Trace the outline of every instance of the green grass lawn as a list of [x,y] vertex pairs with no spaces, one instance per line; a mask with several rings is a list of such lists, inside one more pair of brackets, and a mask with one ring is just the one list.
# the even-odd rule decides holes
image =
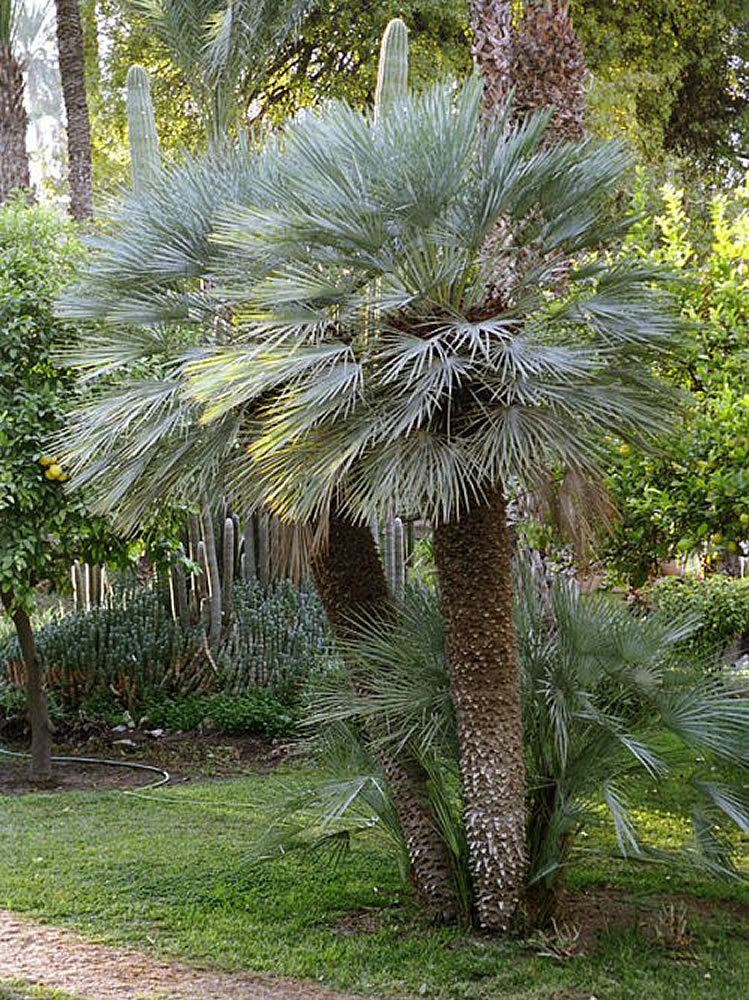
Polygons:
[[[645,922],[658,919],[659,894],[679,892],[706,898],[705,912],[689,920],[693,941],[689,954],[673,954],[636,929],[607,932],[592,953],[563,962],[538,956],[530,946],[424,926],[399,878],[396,866],[376,837],[358,845],[337,869],[315,855],[289,857],[280,862],[260,864],[250,861],[250,849],[285,786],[304,780],[301,772],[286,772],[154,792],[148,800],[115,792],[30,795],[0,799],[0,906],[74,929],[92,938],[139,947],[153,953],[233,970],[254,970],[312,979],[349,991],[477,1000],[588,1000],[649,1000],[669,996],[683,1000],[749,1000],[749,920],[707,900],[749,903],[747,887],[678,876],[663,868],[629,865],[600,855],[611,834],[605,831],[582,842],[586,849],[570,877],[570,887],[616,886],[641,905]],[[683,818],[651,800],[641,816],[664,844],[681,838]],[[348,918],[362,912],[364,928]]]
[[72,995],[57,990],[53,990],[32,986],[15,981],[0,981],[0,1000],[77,1000]]

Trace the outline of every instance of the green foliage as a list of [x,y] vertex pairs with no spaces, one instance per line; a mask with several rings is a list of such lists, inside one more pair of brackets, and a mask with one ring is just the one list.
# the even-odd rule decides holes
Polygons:
[[[139,588],[118,591],[108,606],[67,614],[41,625],[37,631],[37,647],[45,669],[47,687],[69,711],[86,705],[88,712],[109,711],[114,703],[134,714],[143,714],[151,703],[171,696],[182,699],[192,694],[225,694],[227,699],[253,697],[259,688],[289,704],[294,701],[311,671],[324,670],[332,654],[324,611],[314,591],[280,582],[266,589],[257,584],[236,584],[233,601],[234,619],[213,666],[205,653],[205,636],[202,628],[184,630],[175,620],[161,592]],[[20,684],[24,674],[17,640],[11,636],[0,650],[0,664],[10,679]]]
[[[749,828],[749,804],[740,784],[749,759],[746,741],[749,706],[727,681],[682,668],[678,658],[679,645],[693,634],[697,624],[687,616],[634,615],[624,603],[602,594],[586,597],[565,581],[556,582],[547,596],[524,574],[519,585],[516,612],[523,681],[523,719],[528,776],[529,898],[541,923],[553,916],[559,887],[582,832],[587,838],[606,814],[614,824],[617,849],[625,859],[702,867],[718,876],[735,876],[732,857],[736,839],[728,832],[735,823],[743,830]],[[361,809],[368,804],[372,822],[383,822],[367,798],[363,803],[353,791],[378,778],[378,769],[358,740],[358,726],[375,722],[390,755],[407,747],[441,777],[453,826],[461,811],[456,805],[457,744],[439,602],[434,591],[411,589],[393,624],[365,622],[347,654],[357,673],[356,692],[344,672],[326,675],[314,688],[306,723],[322,732],[320,764],[328,768],[329,783],[301,800],[285,802],[274,830],[282,848],[330,839],[334,834],[352,836],[365,826]],[[693,820],[692,837],[668,853],[647,843],[647,831],[638,829],[634,790],[645,777],[660,788],[676,775],[687,785]],[[329,755],[332,730],[360,750]],[[457,838],[455,868],[468,879]],[[715,777],[721,773],[734,783],[729,786]]]
[[44,464],[46,443],[62,422],[76,392],[70,371],[55,365],[54,354],[75,337],[75,329],[54,314],[54,299],[71,279],[82,254],[71,225],[51,209],[28,205],[20,198],[0,206],[0,431],[0,587],[30,607],[36,582],[65,574],[72,558],[92,556],[98,562],[114,543],[103,522],[89,518],[78,499],[69,497],[62,485],[67,473],[58,465]]
[[195,695],[159,701],[147,701],[142,708],[150,725],[163,727],[171,731],[190,731],[200,729],[215,730],[228,735],[259,735],[271,738],[290,736],[294,729],[294,715],[288,705],[266,690],[255,690],[239,695],[225,694]]
[[[176,323],[213,315],[226,337],[192,357],[175,358],[172,381],[135,387],[113,402],[78,414],[68,434],[82,480],[94,486],[103,507],[131,505],[162,494],[168,477],[208,474],[209,461],[183,463],[167,439],[176,426],[186,438],[185,400],[204,404],[205,417],[194,436],[202,453],[223,466],[245,505],[266,501],[278,513],[304,522],[324,509],[332,490],[348,479],[347,504],[364,517],[395,509],[449,518],[465,500],[499,479],[532,478],[551,461],[586,467],[598,458],[605,429],[641,440],[661,432],[673,417],[673,398],[652,376],[652,361],[670,356],[677,326],[657,267],[600,260],[578,268],[573,263],[628,228],[612,216],[612,200],[630,164],[621,147],[585,142],[564,147],[543,147],[546,116],[538,116],[514,133],[502,116],[483,129],[481,83],[475,78],[463,88],[439,87],[403,102],[397,115],[373,120],[341,104],[294,121],[262,152],[239,150],[217,196],[205,197],[209,161],[191,165],[119,209],[81,286],[65,300],[71,316],[96,316],[110,322]],[[122,331],[87,344],[81,362],[95,369],[107,358],[120,367],[152,349],[149,339]],[[179,212],[187,227],[165,232],[160,222],[177,183],[185,196]],[[252,477],[235,442],[239,434],[254,436]],[[484,252],[486,238],[500,220],[513,237],[492,244],[490,259]],[[569,276],[569,294],[562,300],[555,294],[562,260]],[[152,430],[157,405],[167,433],[157,442]],[[258,405],[262,419],[243,427],[248,408]],[[194,287],[197,274],[212,275],[210,286]],[[230,326],[224,320],[230,302],[238,321]]]
[[630,0],[625,4],[601,0],[572,0],[573,19],[594,77],[589,102],[594,126],[604,134],[626,135],[650,161],[658,157],[664,149],[694,158],[703,166],[724,168],[738,162],[749,131],[749,33],[744,0]]
[[666,617],[687,614],[699,621],[699,628],[679,646],[697,661],[708,665],[716,661],[733,641],[749,633],[749,578],[736,578],[721,574],[715,574],[702,579],[692,576],[662,578],[656,581],[644,591],[645,599],[658,611]]
[[683,192],[667,186],[663,192],[663,212],[641,220],[630,234],[624,253],[671,266],[679,281],[674,285],[684,319],[692,326],[682,365],[664,368],[663,374],[674,386],[691,394],[693,404],[678,434],[662,441],[658,453],[647,455],[623,446],[620,453],[612,443],[609,485],[623,519],[604,553],[617,571],[639,584],[657,569],[658,561],[700,551],[713,560],[738,552],[740,542],[749,536],[749,396],[746,385],[746,360],[749,349],[749,179],[730,193],[715,195],[710,203],[707,233],[699,218],[687,216]]

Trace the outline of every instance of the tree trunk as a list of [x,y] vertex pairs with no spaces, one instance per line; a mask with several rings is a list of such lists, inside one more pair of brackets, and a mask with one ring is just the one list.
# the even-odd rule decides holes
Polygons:
[[585,86],[588,73],[583,51],[571,21],[568,0],[526,0],[521,16],[514,16],[512,0],[471,0],[471,19],[474,57],[484,78],[486,109],[491,113],[513,92],[514,117],[519,120],[538,110],[552,108],[554,113],[549,132],[550,140],[577,140],[584,135],[585,104]]
[[27,116],[23,101],[24,95],[24,81],[21,66],[15,58],[9,45],[0,43],[0,203],[5,202],[13,189],[26,189],[30,188],[29,164],[26,146]]
[[[442,922],[451,922],[457,918],[459,911],[450,853],[434,821],[427,793],[427,775],[421,763],[403,756],[395,758],[381,752],[379,759],[387,780],[406,843],[411,867],[411,880],[420,902],[434,918]],[[327,544],[314,553],[312,561],[313,577],[335,634],[339,639],[349,636],[352,617],[363,614],[388,614],[390,606],[390,597],[384,571],[370,528],[365,525],[355,525],[334,512],[330,515]]]
[[457,718],[465,821],[480,926],[490,930],[508,931],[522,894],[526,869],[526,831],[525,776],[519,666],[513,616],[512,553],[502,490],[496,490],[490,501],[465,513],[460,519],[437,526],[434,533],[436,561],[439,576],[451,677],[451,690]]
[[70,214],[77,220],[87,219],[93,216],[92,192],[93,184],[90,124],[87,100],[83,37],[78,0],[56,0],[57,34],[60,72],[65,106],[70,194]]
[[44,687],[42,666],[36,646],[29,616],[25,610],[12,607],[12,595],[3,592],[2,600],[8,614],[12,617],[20,645],[26,672],[26,683],[32,739],[31,748],[31,779],[37,781],[45,781],[51,777],[51,740],[52,730],[49,719],[46,691]]

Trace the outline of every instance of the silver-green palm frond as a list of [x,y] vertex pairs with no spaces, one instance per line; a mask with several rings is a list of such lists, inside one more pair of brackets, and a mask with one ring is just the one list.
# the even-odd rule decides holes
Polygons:
[[[732,874],[729,827],[747,828],[749,805],[741,788],[716,780],[711,768],[725,761],[727,771],[749,767],[748,744],[749,706],[718,678],[706,679],[681,670],[674,649],[698,624],[691,620],[668,622],[656,615],[638,617],[622,602],[604,595],[586,596],[561,580],[543,597],[524,572],[519,581],[516,611],[523,682],[524,731],[529,784],[530,883],[551,888],[570,859],[576,836],[584,827],[600,823],[602,807],[611,819],[619,851],[628,858],[701,866],[716,874]],[[379,731],[393,753],[406,745],[434,767],[455,772],[457,757],[442,623],[436,594],[428,590],[410,590],[399,615],[389,622],[368,623],[359,640],[353,640],[346,659],[357,669],[355,692],[345,672],[325,678],[314,690],[310,719],[318,732],[337,725],[354,729],[364,720]],[[655,782],[668,781],[673,772],[693,774],[690,794],[694,796],[694,838],[678,855],[645,842],[628,803],[641,793],[643,777]]]
[[625,228],[610,208],[629,163],[620,147],[586,142],[544,148],[545,115],[513,128],[504,118],[482,125],[480,83],[471,80],[463,89],[436,88],[376,121],[340,104],[290,123],[267,157],[250,193],[220,215],[213,239],[224,249],[216,265],[215,284],[232,307],[238,325],[232,343],[207,351],[189,368],[193,391],[214,419],[232,407],[261,404],[262,427],[251,449],[257,474],[269,484],[269,496],[280,515],[305,520],[316,516],[343,482],[350,511],[365,518],[393,506],[447,519],[493,482],[516,476],[526,481],[554,462],[581,470],[595,465],[606,432],[641,442],[660,434],[672,419],[676,399],[653,376],[653,362],[675,348],[678,330],[661,273],[637,264],[612,264],[594,252]]
[[210,258],[209,236],[216,207],[231,201],[253,179],[253,154],[242,144],[187,161],[176,169],[160,172],[144,189],[127,194],[111,211],[106,231],[93,239],[80,284],[69,289],[57,307],[67,318],[97,321],[80,327],[80,336],[61,356],[61,362],[77,371],[89,388],[84,401],[73,410],[56,446],[73,470],[73,488],[84,486],[95,508],[115,513],[122,525],[133,527],[162,498],[193,504],[203,495],[218,496],[239,468],[246,469],[241,414],[238,410],[205,428],[200,424],[201,410],[186,390],[184,367],[186,357],[204,342],[223,339],[230,322],[207,282]]

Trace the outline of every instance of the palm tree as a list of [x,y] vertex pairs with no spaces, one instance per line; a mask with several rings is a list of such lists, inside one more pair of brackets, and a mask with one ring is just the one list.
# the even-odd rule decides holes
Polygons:
[[[698,627],[698,621],[637,614],[609,594],[583,595],[573,583],[557,578],[549,590],[537,587],[529,572],[520,572],[515,603],[520,653],[525,752],[528,763],[528,878],[526,912],[529,926],[545,927],[562,917],[565,872],[586,829],[611,821],[620,856],[638,862],[655,862],[731,878],[739,877],[731,856],[738,847],[734,828],[749,829],[749,802],[740,787],[749,766],[749,703],[742,697],[741,682],[681,665],[678,645]],[[280,804],[275,822],[259,849],[264,856],[281,856],[294,847],[338,847],[343,840],[375,825],[398,846],[398,831],[389,821],[388,802],[376,794],[380,781],[377,765],[358,738],[361,724],[376,719],[394,747],[406,741],[417,744],[448,792],[457,757],[457,737],[440,604],[432,589],[410,587],[394,621],[369,621],[352,643],[352,654],[368,683],[353,693],[344,676],[333,673],[319,678],[310,692],[306,721],[322,778]],[[693,836],[679,851],[650,846],[628,804],[641,794],[643,780],[657,787],[660,782],[689,781]],[[459,830],[452,840],[459,846],[462,841]]]
[[[183,429],[186,394],[202,407],[207,428],[240,427],[232,445],[212,450],[236,490],[293,521],[325,523],[332,510],[352,527],[394,509],[433,520],[461,749],[462,786],[480,922],[488,928],[506,929],[519,900],[525,873],[525,801],[520,704],[504,492],[512,478],[532,484],[555,463],[587,473],[612,433],[637,442],[664,431],[675,402],[651,374],[651,362],[674,349],[675,325],[656,273],[641,265],[609,263],[593,251],[628,228],[612,220],[609,207],[629,163],[620,148],[585,141],[556,147],[545,144],[546,115],[511,126],[511,108],[482,125],[482,86],[474,80],[455,97],[449,87],[397,103],[397,113],[373,120],[339,104],[293,123],[260,154],[240,149],[165,177],[149,200],[132,199],[100,243],[87,279],[68,305],[70,313],[122,323],[159,324],[127,338],[122,331],[103,339],[84,362],[105,373],[139,356],[174,373],[174,389],[157,401],[147,395],[82,416],[77,453],[82,479],[130,506],[154,497],[147,474],[162,484],[206,469],[169,446],[169,433],[193,435],[195,460],[213,436]],[[207,317],[212,334],[198,352],[178,358],[186,342],[182,324]],[[370,562],[353,542],[343,567],[352,588]],[[235,462],[249,446],[253,467]]]
[[0,203],[6,200],[14,189],[28,189],[30,185],[29,167],[26,142],[28,120],[24,104],[24,80],[22,68],[12,48],[16,12],[14,0],[0,0]]
[[573,27],[569,12],[569,0],[525,0],[518,16],[512,0],[471,0],[471,20],[474,56],[485,82],[485,105],[490,112],[502,105],[512,90],[514,94],[514,114],[519,118],[538,110],[553,108],[554,114],[549,136],[560,139],[579,139],[584,133],[586,64],[582,47]]
[[[218,226],[215,237],[226,249],[215,276],[238,319],[231,343],[212,347],[190,367],[193,393],[206,407],[205,420],[222,418],[236,406],[258,405],[260,416],[252,430],[253,486],[281,517],[314,520],[334,505],[352,518],[366,519],[394,509],[432,519],[460,739],[463,792],[480,921],[486,928],[507,929],[519,899],[525,873],[525,796],[518,670],[512,611],[511,554],[504,510],[506,485],[512,478],[532,483],[553,463],[584,470],[594,466],[605,432],[638,441],[662,431],[674,403],[651,374],[651,361],[674,346],[675,324],[654,272],[587,256],[627,227],[612,221],[607,207],[629,164],[620,148],[583,142],[544,148],[547,115],[531,116],[523,126],[510,126],[511,108],[483,128],[481,86],[473,80],[454,101],[446,88],[400,103],[397,118],[374,123],[343,105],[292,124],[264,158],[249,198]],[[565,275],[566,292],[557,298],[559,274]]]
[[[103,377],[109,387],[73,416],[65,442],[78,464],[78,482],[99,496],[101,509],[115,510],[129,526],[141,520],[155,499],[168,494],[189,503],[208,492],[230,491],[236,480],[246,480],[241,412],[202,428],[194,401],[185,393],[184,360],[179,356],[188,341],[221,340],[232,332],[223,303],[216,303],[207,277],[213,249],[208,239],[215,215],[254,185],[257,171],[246,149],[232,150],[216,144],[208,158],[159,177],[124,203],[110,238],[99,240],[91,277],[65,306],[71,316],[95,315],[110,322],[169,325],[130,327],[111,336],[99,329],[70,360],[91,377]],[[370,530],[331,510],[323,520],[322,541],[312,558],[312,572],[334,629],[343,638],[352,615],[389,613],[389,595],[383,567]],[[451,919],[457,912],[450,854],[432,816],[427,787],[429,777],[418,761],[401,755],[382,759],[398,819],[407,842],[413,885],[424,906],[439,920]],[[125,378],[112,387],[111,374],[125,371]],[[96,286],[99,298],[88,294]],[[197,318],[197,329],[187,328]]]
[[87,101],[83,36],[78,0],[55,0],[59,66],[66,114],[67,151],[70,194],[70,214],[78,221],[93,217],[93,172],[90,121]]

